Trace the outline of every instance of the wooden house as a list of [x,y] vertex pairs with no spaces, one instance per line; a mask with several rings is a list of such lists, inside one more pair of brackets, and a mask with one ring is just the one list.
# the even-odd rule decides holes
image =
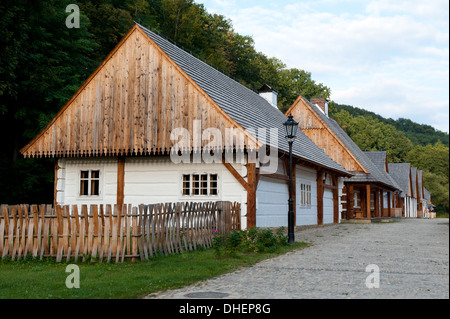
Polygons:
[[[57,159],[55,170],[55,204],[146,204],[164,202],[236,201],[241,203],[242,228],[287,226],[288,198],[288,179],[287,163],[289,148],[285,136],[284,122],[288,119],[274,104],[276,93],[266,88],[259,94],[247,88],[158,35],[140,25],[136,24],[52,120],[21,152],[26,157],[52,157]],[[293,146],[294,209],[296,213],[296,225],[316,225],[339,222],[339,193],[342,189],[344,178],[353,175],[328,156],[300,130]]]
[[424,216],[426,205],[426,200],[424,196],[423,174],[422,170],[417,169],[417,198],[416,196],[417,202],[417,217],[421,218],[422,217]]
[[400,198],[401,189],[397,182],[389,174],[389,168],[387,159],[387,155],[386,151],[371,151],[369,152],[364,152],[369,159],[374,163],[386,179],[390,180],[392,184],[396,187],[396,190],[392,190],[384,192],[383,191],[383,195],[380,199],[380,201],[384,201],[376,204],[382,206],[380,207],[384,207],[382,215],[388,217],[402,217],[402,202]]
[[410,163],[388,163],[389,173],[399,186],[401,190],[400,194],[402,211],[402,217],[417,217],[417,201],[415,196],[415,192],[416,187],[415,180],[412,175],[413,171]]
[[[342,196],[343,211],[342,218],[349,219],[364,219],[369,220],[373,217],[383,217],[385,213],[383,199],[385,193],[390,193],[398,189],[396,185],[384,174],[377,167],[368,157],[349,137],[336,121],[328,117],[328,106],[326,100],[321,98],[308,100],[300,96],[285,114],[292,114],[296,120],[300,123],[300,128],[319,148],[323,149],[326,154],[353,174],[353,177],[344,178],[344,186]],[[386,201],[388,212],[391,208],[391,201]]]
[[425,204],[426,202],[424,209],[424,218],[434,218],[436,217],[436,213],[434,211],[434,207],[435,207],[432,203],[431,198],[431,194],[424,186],[424,194]]

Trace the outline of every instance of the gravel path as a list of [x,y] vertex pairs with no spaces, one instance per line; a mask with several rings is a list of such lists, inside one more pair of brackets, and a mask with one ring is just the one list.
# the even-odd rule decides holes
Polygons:
[[[231,273],[191,286],[176,290],[159,293],[147,298],[183,299],[193,293],[202,293],[206,296],[211,292],[227,294],[225,298],[242,299],[288,299],[351,298],[355,299],[378,298],[388,299],[417,298],[449,298],[449,219],[404,219],[389,223],[357,224],[342,224],[298,231],[295,240],[312,243],[311,247],[258,263],[254,266]],[[367,276],[377,278],[373,272],[366,272],[367,265],[376,265],[379,269],[379,288],[369,289],[366,285]],[[377,281],[369,280],[371,284]]]

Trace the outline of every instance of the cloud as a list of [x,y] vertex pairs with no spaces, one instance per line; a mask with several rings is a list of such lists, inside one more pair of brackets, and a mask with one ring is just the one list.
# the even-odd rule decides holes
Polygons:
[[[244,3],[235,2],[236,7],[229,7],[223,14],[232,20],[236,31],[253,37],[257,50],[280,59],[288,66],[306,70],[312,73],[313,79],[331,88],[333,98],[336,102],[361,107],[378,113],[383,116],[400,117],[408,118],[437,127],[441,130],[448,132],[448,92],[449,62],[448,2],[440,0],[422,0],[402,1],[374,0],[369,1],[341,0],[287,1],[280,2],[258,1],[244,8]],[[441,114],[439,119],[423,109],[432,108],[433,112]],[[432,106],[423,106],[430,102]]]

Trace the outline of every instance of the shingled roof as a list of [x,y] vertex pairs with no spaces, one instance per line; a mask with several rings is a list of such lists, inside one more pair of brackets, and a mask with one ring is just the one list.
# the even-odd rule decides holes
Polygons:
[[[219,107],[241,126],[247,130],[251,129],[266,128],[267,130],[274,128],[278,128],[278,145],[271,145],[287,153],[289,149],[288,143],[284,135],[285,129],[283,125],[287,118],[283,113],[273,106],[257,93],[249,89],[202,61],[178,47],[162,37],[142,26],[138,25],[180,68],[191,78],[197,83],[199,87],[215,101]],[[312,163],[341,173],[346,176],[353,175],[340,165],[327,156],[324,151],[319,148],[303,133],[299,130],[293,145],[293,155]],[[265,143],[270,145],[270,140]]]
[[400,188],[404,194],[402,195],[412,195],[409,193],[410,189],[410,180],[411,164],[409,163],[388,163],[389,174],[390,174],[400,187]]
[[387,159],[387,155],[386,151],[366,151],[364,152],[375,165],[379,170],[387,179],[391,181],[392,185],[396,187],[398,190],[402,190],[401,189],[397,182],[392,178],[386,170]]
[[354,142],[339,125],[336,121],[330,118],[321,111],[318,106],[313,104],[305,98],[302,97],[311,107],[314,111],[321,119],[334,133],[368,172],[368,174],[361,172],[351,172],[355,175],[346,179],[346,181],[353,182],[371,182],[383,184],[389,188],[398,189],[398,185],[379,169],[377,167],[371,160]]

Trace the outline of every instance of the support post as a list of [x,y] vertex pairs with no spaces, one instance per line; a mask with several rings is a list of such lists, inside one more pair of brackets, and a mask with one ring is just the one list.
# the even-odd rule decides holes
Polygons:
[[392,209],[391,200],[391,192],[389,192],[391,191],[387,192],[388,198],[388,214],[389,216],[387,217],[392,217],[392,212],[391,207]]
[[247,193],[247,229],[250,229],[256,226],[256,163],[247,163],[247,182],[248,186]]
[[349,219],[353,218],[354,212],[354,189],[353,185],[349,184],[347,188],[347,219]]
[[368,219],[371,219],[371,207],[370,203],[371,197],[371,189],[370,184],[366,184],[366,215]]
[[319,170],[317,173],[317,215],[318,225],[321,226],[323,225],[323,196],[324,192],[323,179],[323,174],[324,176],[323,170]]
[[117,203],[118,207],[122,207],[124,203],[124,189],[125,161],[125,157],[121,156],[119,158],[118,156],[117,176]]

